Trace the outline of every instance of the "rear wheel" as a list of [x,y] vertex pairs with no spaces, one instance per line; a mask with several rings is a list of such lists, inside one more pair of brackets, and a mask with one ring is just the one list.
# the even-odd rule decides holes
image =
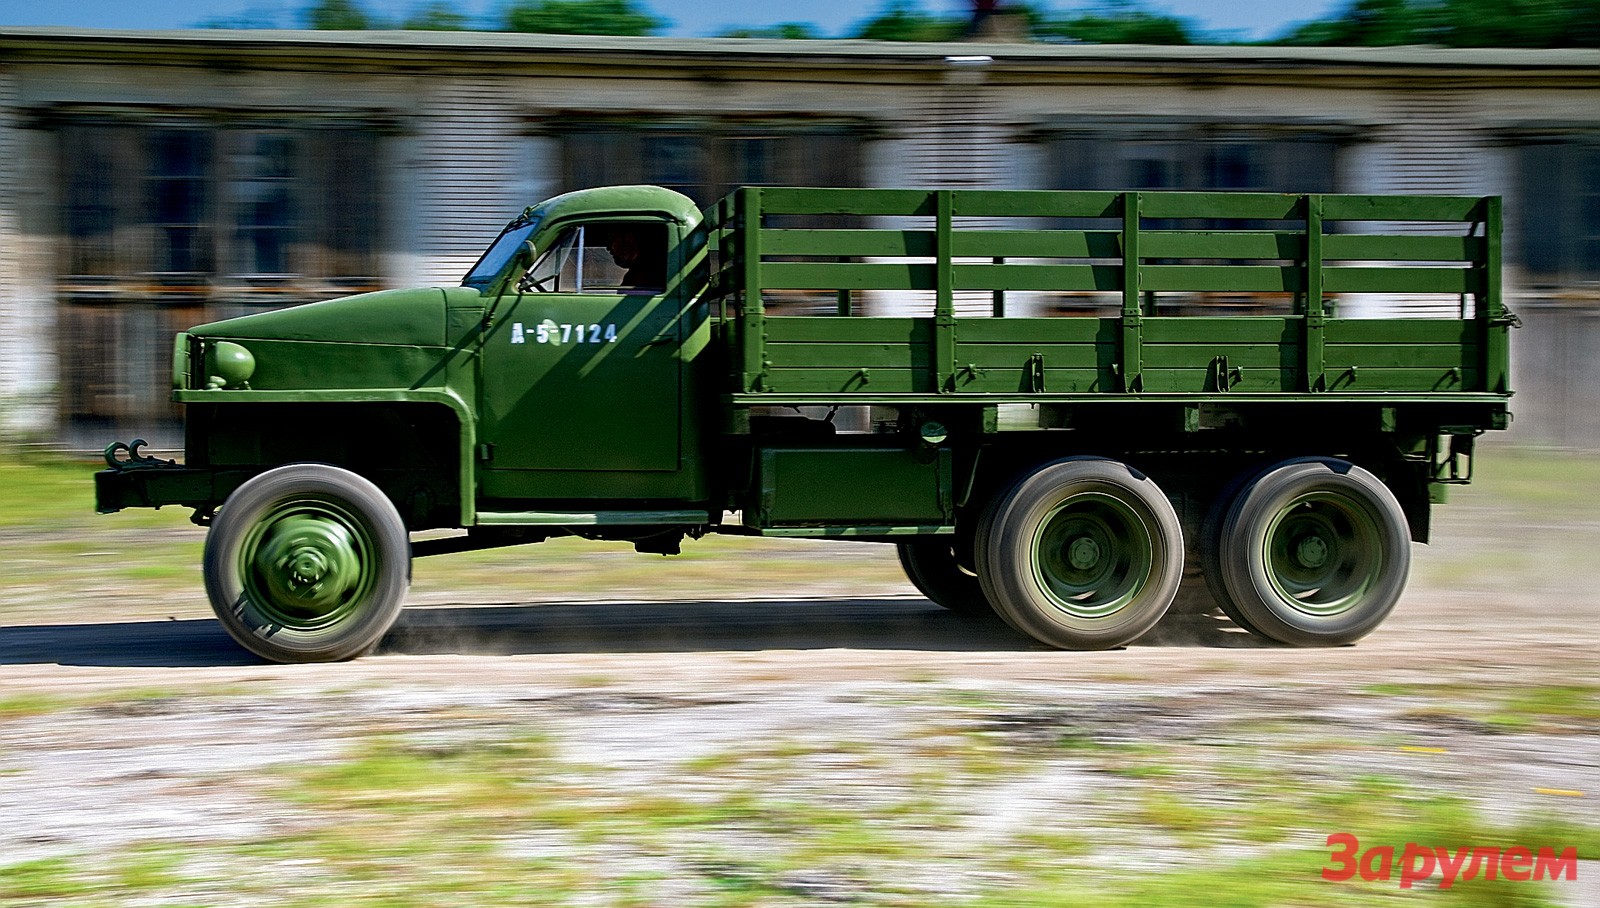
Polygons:
[[295,464],[268,471],[246,482],[228,498],[211,527],[204,553],[205,586],[215,613],[236,641],[261,657],[278,662],[336,661],[356,657],[374,646],[396,621],[409,585],[409,539],[404,523],[388,498],[373,483],[347,470],[320,464]]
[[1346,461],[1330,458],[1306,458],[1282,462],[1257,475],[1227,506],[1212,545],[1216,563],[1214,574],[1227,610],[1243,627],[1271,639],[1294,645],[1338,645],[1353,642],[1374,630],[1391,613],[1404,588],[1409,569],[1410,541],[1406,518],[1393,493],[1368,471]]
[[1174,508],[1153,481],[1120,462],[1097,458],[1071,458],[1047,465],[1022,480],[994,504],[980,529],[976,556],[979,579],[994,608],[1015,628],[1049,645],[1070,649],[1101,649],[1120,646],[1141,636],[1159,621],[1173,600],[1183,572],[1182,532]]
[[961,564],[952,537],[934,537],[897,543],[899,560],[909,580],[925,596],[937,605],[959,614],[970,616],[993,616],[993,610],[985,596],[976,573],[968,566]]

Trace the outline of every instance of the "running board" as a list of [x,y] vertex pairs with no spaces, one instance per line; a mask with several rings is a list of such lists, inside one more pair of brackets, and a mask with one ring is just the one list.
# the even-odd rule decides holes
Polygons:
[[853,538],[858,537],[902,537],[944,535],[954,534],[954,526],[926,525],[893,525],[888,526],[782,527],[765,527],[754,531],[756,535],[774,537]]
[[711,513],[704,510],[644,510],[638,511],[548,511],[478,512],[475,525],[486,526],[617,526],[684,525],[703,526],[711,523]]

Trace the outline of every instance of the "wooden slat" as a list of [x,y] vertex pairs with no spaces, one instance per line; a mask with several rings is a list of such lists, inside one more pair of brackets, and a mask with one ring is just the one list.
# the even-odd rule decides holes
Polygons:
[[925,190],[870,189],[764,188],[760,190],[762,211],[769,215],[823,215],[828,214],[870,216],[910,216],[934,214],[934,194]]
[[1330,344],[1325,348],[1329,364],[1337,363],[1345,365],[1356,364],[1364,368],[1430,368],[1434,369],[1475,365],[1469,353],[1474,352],[1460,346],[1445,344]]
[[1043,230],[957,230],[953,236],[954,254],[958,257],[1041,258],[1121,258],[1121,231]]
[[814,342],[825,343],[928,343],[932,337],[931,326],[927,319],[892,317],[863,318],[830,316],[769,316],[765,321],[768,340],[772,343]]
[[1328,320],[1325,335],[1328,344],[1375,343],[1428,344],[1468,345],[1477,343],[1475,325],[1471,320],[1424,318],[1347,319],[1334,318]]
[[1455,294],[1480,292],[1483,282],[1481,273],[1463,268],[1437,267],[1330,267],[1324,268],[1325,288],[1328,292],[1411,293],[1446,293]]
[[1096,342],[1112,344],[1116,342],[1118,318],[1064,317],[1037,319],[994,319],[990,318],[968,319],[961,323],[958,339],[959,345],[1000,344],[1034,345],[1059,343],[1070,344]]
[[766,263],[760,268],[762,286],[768,289],[825,290],[849,289],[932,290],[934,285],[935,265],[928,263]]
[[1159,316],[1145,318],[1146,341],[1150,343],[1204,343],[1211,344],[1236,342],[1269,344],[1294,342],[1299,330],[1300,317],[1282,316]]
[[1143,192],[1142,197],[1142,215],[1146,218],[1179,219],[1207,219],[1296,220],[1303,218],[1303,196],[1285,194],[1232,192]]
[[1328,220],[1366,220],[1438,222],[1451,221],[1470,222],[1481,219],[1483,198],[1477,197],[1363,195],[1325,195],[1324,218]]
[[1278,231],[1158,231],[1148,230],[1141,233],[1141,253],[1146,258],[1203,258],[1297,260],[1304,255],[1305,238],[1303,233]]
[[1324,237],[1324,260],[1482,262],[1486,248],[1482,237],[1453,236],[1411,236],[1335,234]]
[[953,193],[954,216],[959,217],[992,217],[1114,218],[1121,216],[1121,193],[1098,191],[1003,190],[960,190]]
[[932,257],[934,253],[934,234],[929,231],[854,229],[767,229],[762,231],[762,246],[764,254],[774,256],[859,257]]
[[931,369],[933,362],[932,344],[891,344],[777,343],[769,340],[767,354],[774,370],[797,368],[888,368]]

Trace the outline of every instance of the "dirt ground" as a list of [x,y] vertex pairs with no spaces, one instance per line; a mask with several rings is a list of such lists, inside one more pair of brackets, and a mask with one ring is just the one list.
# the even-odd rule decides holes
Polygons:
[[[1401,897],[1466,904],[1599,905],[1600,689],[1594,662],[1600,639],[1600,491],[1583,465],[1546,483],[1469,489],[1436,513],[1435,545],[1414,547],[1413,582],[1392,619],[1358,646],[1304,651],[1266,644],[1215,618],[1174,619],[1131,647],[1107,653],[1051,652],[998,626],[966,621],[922,601],[895,571],[892,551],[856,543],[784,542],[705,559],[690,582],[623,595],[603,585],[519,595],[510,561],[486,561],[482,579],[434,583],[422,561],[411,608],[378,653],[348,664],[284,667],[259,664],[230,642],[193,592],[138,605],[139,620],[108,620],[120,598],[139,599],[139,583],[13,586],[0,626],[0,904],[1070,904],[1085,891],[1102,903],[1217,904],[1204,873],[1231,866],[1252,884],[1227,904],[1384,904]],[[1577,881],[1548,886],[1337,885],[1318,879],[1327,834],[1360,828],[1368,845],[1572,845],[1584,850]],[[464,876],[452,883],[368,874],[380,845],[334,848],[326,837],[358,818],[425,822],[378,792],[409,786],[476,824],[465,831],[406,826],[426,857],[442,838],[492,842],[488,857],[442,856]],[[518,814],[429,787],[489,770],[475,760],[533,736],[552,787]],[[370,768],[375,752],[422,762],[418,778],[387,785],[325,774],[329,767]],[[703,595],[759,580],[768,567],[784,584],[764,597]],[[671,798],[665,818],[636,813],[651,798]],[[540,571],[538,546],[516,557],[517,570]],[[646,555],[591,556],[587,571]],[[546,815],[556,801],[582,806],[581,817]],[[129,876],[125,868],[159,858],[160,872]],[[680,806],[710,803],[724,811],[708,818]]]

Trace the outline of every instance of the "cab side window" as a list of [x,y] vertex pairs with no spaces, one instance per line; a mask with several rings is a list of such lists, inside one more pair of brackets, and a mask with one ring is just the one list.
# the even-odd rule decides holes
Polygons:
[[610,294],[653,294],[662,292],[666,285],[666,225],[654,222],[600,222],[568,228],[529,271],[527,282],[533,289],[548,292]]

